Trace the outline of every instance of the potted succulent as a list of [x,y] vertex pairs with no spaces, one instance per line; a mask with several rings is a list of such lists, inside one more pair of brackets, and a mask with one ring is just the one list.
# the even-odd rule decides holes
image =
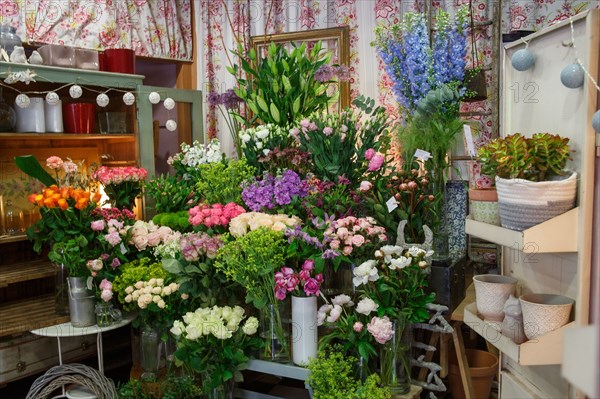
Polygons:
[[495,178],[498,197],[501,225],[509,229],[521,231],[559,215],[574,207],[577,187],[577,173],[565,171],[567,161],[570,160],[569,139],[547,133],[537,133],[528,138],[518,133],[496,139],[478,149],[478,159],[481,163],[483,173]]

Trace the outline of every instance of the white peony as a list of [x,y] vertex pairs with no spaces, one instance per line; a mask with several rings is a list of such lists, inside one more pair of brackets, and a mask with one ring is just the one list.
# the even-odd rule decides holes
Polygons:
[[399,258],[392,258],[389,262],[388,268],[392,270],[401,269],[410,265],[413,259],[402,256]]
[[377,310],[379,306],[371,299],[367,297],[361,300],[357,305],[356,310],[357,312],[365,315],[369,315],[372,312]]
[[349,295],[341,294],[332,299],[332,303],[335,305],[342,306],[347,306],[349,307],[354,305]]
[[354,276],[353,281],[354,286],[357,287],[361,285],[366,284],[370,281],[375,281],[379,279],[378,271],[376,267],[377,262],[374,260],[368,260],[357,267],[353,271]]

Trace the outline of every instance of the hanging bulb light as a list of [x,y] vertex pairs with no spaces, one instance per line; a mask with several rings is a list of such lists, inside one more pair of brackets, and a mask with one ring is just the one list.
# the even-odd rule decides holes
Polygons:
[[96,99],[96,103],[99,104],[97,105],[104,108],[105,107],[109,104],[109,97],[104,93],[102,93],[98,95]]
[[153,104],[158,104],[160,101],[160,95],[156,92],[151,92],[149,95],[149,101]]
[[592,120],[592,125],[594,129],[597,133],[600,133],[600,109],[594,113]]
[[172,110],[175,106],[175,102],[172,98],[168,97],[170,98],[166,98],[163,103],[164,108],[168,110]]
[[21,108],[25,108],[29,107],[30,103],[30,98],[25,94],[22,93],[18,95],[15,100],[16,105]]
[[577,63],[573,63],[568,65],[561,71],[560,77],[562,84],[568,88],[574,89],[582,86],[584,82],[585,74],[583,68]]
[[512,55],[511,59],[511,63],[514,69],[521,71],[525,71],[533,67],[535,63],[535,57],[533,53],[526,47],[517,51]]
[[82,88],[78,85],[73,85],[69,88],[69,92],[70,96],[74,99],[77,99],[81,97],[83,93],[83,92]]
[[166,126],[165,124],[167,130],[171,131],[171,132],[176,130],[177,128],[177,124],[174,120],[170,119],[168,121],[167,119]]
[[125,104],[129,106],[134,104],[135,100],[135,96],[130,92],[126,92],[123,96],[123,101]]
[[56,105],[60,100],[60,99],[57,93],[53,92],[48,92],[50,93],[47,93],[45,98],[47,103],[50,105]]

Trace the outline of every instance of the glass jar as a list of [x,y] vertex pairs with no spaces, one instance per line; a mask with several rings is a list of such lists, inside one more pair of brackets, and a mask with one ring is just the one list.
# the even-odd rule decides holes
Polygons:
[[24,215],[22,209],[14,205],[11,200],[7,200],[4,209],[4,213],[5,233],[8,235],[18,235],[24,233],[25,229],[24,222]]
[[16,33],[16,29],[9,25],[0,25],[0,48],[4,48],[8,55],[11,54],[15,46],[22,46],[22,41],[20,37]]

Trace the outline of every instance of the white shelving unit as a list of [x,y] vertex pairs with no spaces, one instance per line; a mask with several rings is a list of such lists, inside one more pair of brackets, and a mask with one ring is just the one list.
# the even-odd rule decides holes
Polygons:
[[[591,125],[592,114],[599,108],[596,89],[587,78],[583,88],[568,89],[560,82],[560,73],[565,66],[575,62],[577,56],[592,76],[599,77],[600,10],[591,10],[523,38],[536,58],[534,68],[521,72],[511,67],[511,58],[514,52],[525,47],[525,42],[519,41],[505,45],[503,57],[501,127],[501,136],[517,133],[529,136],[539,132],[547,132],[569,138],[573,153],[568,168],[578,172],[578,207],[564,214],[522,232],[514,231],[466,219],[466,233],[502,245],[502,273],[516,277],[519,281],[518,292],[561,294],[575,299],[573,321],[560,329],[528,342],[518,345],[499,333],[496,326],[482,320],[477,314],[475,303],[465,307],[464,321],[491,344],[498,348],[501,354],[500,398],[521,398],[578,397],[576,391],[562,375],[579,374],[571,369],[567,374],[561,372],[565,336],[569,336],[589,322],[590,270],[592,247],[592,223],[594,208],[594,180],[596,156],[596,135]],[[583,369],[591,366],[580,363],[574,366]]]

